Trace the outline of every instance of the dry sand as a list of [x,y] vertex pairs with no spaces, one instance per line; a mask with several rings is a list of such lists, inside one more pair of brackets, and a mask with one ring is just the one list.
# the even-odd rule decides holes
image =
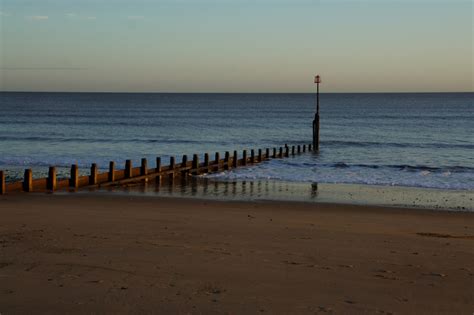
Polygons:
[[358,206],[267,202],[251,203],[102,195],[21,195],[0,197],[0,314],[51,313],[89,313],[253,314],[257,313],[306,314],[322,313],[471,314],[474,310],[474,214]]

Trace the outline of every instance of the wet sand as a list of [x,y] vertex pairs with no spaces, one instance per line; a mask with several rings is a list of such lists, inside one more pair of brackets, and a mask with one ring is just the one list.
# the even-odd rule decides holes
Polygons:
[[151,197],[81,194],[59,195],[30,194],[0,197],[0,314],[48,313],[111,313],[236,314],[260,313],[281,314],[348,313],[409,314],[472,314],[474,307],[474,214],[464,213],[314,203],[266,202],[229,202]]

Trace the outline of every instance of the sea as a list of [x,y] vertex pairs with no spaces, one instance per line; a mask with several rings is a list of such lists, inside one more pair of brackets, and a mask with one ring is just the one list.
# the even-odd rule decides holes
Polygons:
[[[45,177],[49,165],[58,166],[59,176],[68,177],[71,164],[77,163],[82,173],[87,174],[92,163],[97,163],[100,169],[106,170],[110,160],[122,165],[129,158],[138,166],[142,158],[148,158],[152,167],[156,157],[161,156],[164,165],[171,155],[180,160],[182,155],[187,155],[220,152],[222,157],[225,151],[259,149],[308,144],[312,141],[312,123],[315,111],[316,94],[249,94],[97,93],[36,93],[2,92],[0,96],[0,170],[5,170],[8,182],[21,180],[25,168],[32,168],[34,177]],[[288,183],[349,184],[439,189],[473,192],[474,185],[474,93],[320,93],[321,144],[319,154],[308,153],[285,159],[274,159],[252,167],[239,169],[208,176],[216,181],[244,181],[248,182],[277,181]]]

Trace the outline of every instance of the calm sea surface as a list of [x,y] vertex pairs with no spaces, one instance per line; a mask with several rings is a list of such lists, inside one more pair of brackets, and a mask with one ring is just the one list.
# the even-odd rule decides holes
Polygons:
[[[61,175],[66,176],[71,163],[78,163],[85,174],[93,162],[106,169],[111,159],[121,164],[128,158],[137,166],[143,156],[148,158],[152,166],[156,156],[162,156],[165,165],[170,154],[179,157],[184,154],[221,152],[238,150],[310,143],[315,104],[315,94],[128,94],[64,93],[0,93],[0,169],[7,170],[7,181],[21,179],[24,168],[32,167],[35,177],[45,176],[49,165],[58,165]],[[474,93],[444,93],[440,94],[321,94],[321,150],[319,155],[307,154],[287,159],[269,161],[255,167],[214,175],[217,180],[279,180],[287,182],[348,183],[470,190],[474,190]]]

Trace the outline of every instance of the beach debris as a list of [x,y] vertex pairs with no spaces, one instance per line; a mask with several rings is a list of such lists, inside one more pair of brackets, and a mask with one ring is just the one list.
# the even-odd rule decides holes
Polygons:
[[289,261],[286,260],[282,262],[289,265],[303,265],[303,263],[296,262],[294,261]]
[[453,235],[449,234],[433,233],[432,232],[426,233],[420,232],[415,234],[418,234],[416,235],[428,237],[447,238],[468,239],[474,239],[474,235]]
[[348,265],[342,264],[337,266],[339,266],[339,267],[352,269],[354,266],[352,265]]
[[442,277],[446,277],[446,275],[442,273],[439,273],[431,272],[429,273],[425,273],[422,275],[429,276]]
[[89,280],[91,281],[87,281],[87,283],[101,283],[104,281],[102,280]]
[[320,312],[331,312],[333,311],[332,308],[323,306],[319,306],[318,309]]
[[226,292],[226,290],[222,288],[215,284],[209,283],[208,283],[204,285],[201,291],[208,295],[217,295]]
[[375,277],[388,280],[398,280],[398,278],[394,277],[392,277],[380,274],[376,274]]

